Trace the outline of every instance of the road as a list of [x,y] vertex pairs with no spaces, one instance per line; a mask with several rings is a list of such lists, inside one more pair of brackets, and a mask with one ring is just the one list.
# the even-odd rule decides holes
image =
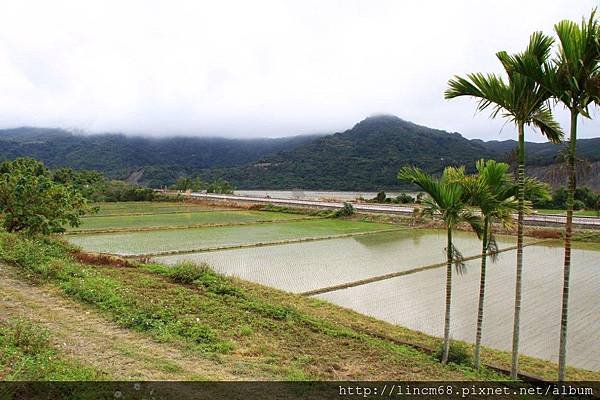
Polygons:
[[[274,204],[314,207],[337,209],[344,207],[342,202],[332,202],[296,199],[265,198],[257,197],[231,195],[196,193],[191,193],[190,197],[214,200],[245,201],[265,204],[269,203]],[[404,205],[390,205],[378,204],[352,203],[354,207],[357,211],[386,213],[393,214],[412,215],[415,207]],[[533,214],[535,215],[525,215],[525,222],[534,225],[561,225],[565,224],[566,218],[565,216]],[[600,229],[600,218],[592,217],[573,217],[573,223],[577,226],[594,229]]]

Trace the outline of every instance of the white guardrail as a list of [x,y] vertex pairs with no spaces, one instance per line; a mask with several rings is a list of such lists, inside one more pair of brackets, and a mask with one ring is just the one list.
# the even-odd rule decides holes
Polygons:
[[[220,200],[245,201],[263,203],[297,205],[302,206],[332,208],[337,209],[343,207],[344,202],[333,202],[310,200],[270,198],[217,194],[197,193],[191,193],[190,197]],[[405,206],[373,204],[355,203],[351,203],[357,211],[383,212],[397,214],[412,215],[415,207]],[[566,216],[533,214],[524,216],[525,222],[536,223],[561,224],[565,224],[566,220]],[[573,217],[573,224],[593,228],[600,228],[600,218],[592,217]]]

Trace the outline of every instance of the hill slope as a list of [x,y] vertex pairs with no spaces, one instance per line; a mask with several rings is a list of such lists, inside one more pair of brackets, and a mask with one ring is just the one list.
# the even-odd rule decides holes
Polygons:
[[[214,169],[202,173],[208,179],[219,177],[232,181],[240,188],[292,188],[344,190],[370,190],[393,189],[407,187],[396,180],[397,171],[404,165],[415,165],[437,175],[448,165],[474,167],[475,161],[481,158],[491,158],[513,164],[512,152],[518,146],[515,140],[485,142],[481,140],[469,140],[456,133],[450,133],[414,124],[393,116],[377,116],[365,119],[347,131],[319,138],[295,148],[265,157],[258,162],[241,167]],[[560,172],[559,155],[562,147],[549,143],[538,143],[526,142],[528,172],[554,186],[564,185],[565,179]],[[600,155],[600,138],[579,140],[578,145],[579,157],[593,163],[591,170],[596,170]],[[596,175],[588,174],[580,179],[580,183],[600,190],[600,181]]]
[[[495,141],[467,140],[459,134],[420,126],[393,116],[377,116],[365,119],[347,131],[324,136],[315,135],[273,139],[234,139],[191,137],[149,138],[115,134],[79,135],[57,129],[24,128],[0,130],[0,159],[29,156],[42,160],[51,168],[66,166],[79,169],[97,169],[113,178],[126,179],[154,187],[171,184],[181,175],[200,175],[206,179],[224,178],[245,189],[258,188],[281,189],[292,188],[342,190],[374,190],[402,188],[395,177],[399,168],[406,165],[416,165],[432,173],[440,173],[446,165],[462,165],[473,166],[476,159],[489,158],[512,162],[511,155],[517,144],[515,140]],[[534,143],[526,142],[528,172],[555,186],[565,185],[558,161],[561,147],[548,143]],[[598,171],[600,159],[600,138],[578,140],[578,155],[593,164],[589,171]],[[589,173],[578,182],[600,190],[600,177],[596,172]]]
[[299,187],[307,189],[370,190],[399,187],[399,183],[396,178],[397,171],[403,166],[412,164],[423,168],[432,173],[439,173],[447,165],[471,165],[476,158],[497,156],[480,143],[467,140],[457,133],[450,133],[417,125],[392,116],[378,116],[365,119],[349,130],[320,138],[291,150],[266,157],[259,162],[242,167],[207,171],[204,176],[220,176],[246,188],[256,188]]
[[290,149],[313,140],[316,136],[300,136],[272,139],[238,139],[191,137],[151,138],[118,134],[79,135],[60,129],[27,128],[0,130],[0,159],[12,159],[17,157],[28,156],[41,160],[50,168],[63,167],[98,170],[114,178],[124,178],[142,169],[141,183],[158,186],[172,182],[181,174],[190,174],[203,168],[239,166],[252,162],[268,154]]

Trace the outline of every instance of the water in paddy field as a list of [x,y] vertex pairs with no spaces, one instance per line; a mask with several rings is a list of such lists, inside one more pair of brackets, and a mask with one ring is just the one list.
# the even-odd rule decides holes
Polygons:
[[[317,297],[377,318],[436,336],[443,336],[445,289],[445,268],[440,268],[318,295]],[[563,273],[563,250],[561,246],[532,245],[524,249],[523,289],[520,348],[522,353],[530,356],[557,361],[558,352]],[[600,370],[600,314],[597,307],[600,302],[600,246],[595,250],[574,249],[572,256],[568,351],[568,364],[592,370]],[[513,321],[516,250],[500,254],[497,263],[488,263],[483,332],[483,345],[504,350],[511,350]],[[474,342],[479,288],[479,259],[467,263],[468,270],[464,275],[453,274],[453,292],[451,334],[453,338]]]
[[88,234],[69,237],[70,242],[87,250],[124,255],[134,255],[153,254],[159,252],[186,251],[227,246],[254,245],[285,240],[298,240],[347,234],[357,234],[365,232],[392,229],[391,225],[366,222],[340,221],[329,219],[318,219],[314,220],[282,222],[278,223],[237,226],[213,227],[171,230],[101,234]]
[[[160,262],[171,264],[184,260],[207,263],[219,272],[288,291],[298,293],[346,283],[400,271],[404,271],[444,261],[446,232],[438,230],[406,230],[401,231],[380,233],[320,241],[271,246],[178,255],[154,258]],[[473,233],[455,232],[456,246],[462,251],[464,256],[471,256],[480,254],[481,243]],[[514,239],[509,237],[498,237],[498,243],[501,249],[514,245]]]

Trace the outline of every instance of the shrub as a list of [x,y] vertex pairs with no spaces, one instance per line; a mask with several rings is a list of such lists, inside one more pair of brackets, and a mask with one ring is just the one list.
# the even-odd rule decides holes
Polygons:
[[578,200],[574,200],[573,205],[573,209],[576,210],[581,210],[585,208],[585,204],[582,201]]
[[342,208],[337,210],[333,213],[333,217],[337,218],[338,217],[350,216],[354,214],[355,210],[352,204],[347,202],[345,202]]
[[98,199],[98,200],[110,202],[135,201],[150,201],[155,200],[156,194],[153,190],[148,188],[130,184],[122,181],[110,181],[107,186],[103,194],[103,197]]
[[242,336],[249,336],[253,334],[254,332],[254,331],[251,326],[245,325],[241,327],[239,333]]
[[224,194],[233,194],[233,193],[235,189],[233,185],[227,181],[218,179],[208,184],[206,188],[207,192],[207,193]]
[[376,195],[377,196],[370,201],[374,202],[379,203],[384,203],[386,199],[386,194],[383,190]]
[[415,202],[415,199],[410,195],[406,193],[402,193],[396,197],[396,201],[399,203],[404,204],[410,204]]
[[172,269],[169,274],[170,277],[174,282],[186,284],[191,284],[195,281],[201,278],[208,273],[212,272],[209,266],[205,263],[199,264],[188,262],[180,262],[175,265]]
[[198,344],[209,344],[217,340],[217,338],[213,331],[208,327],[197,320],[188,317],[177,320],[175,324],[178,334],[189,339]]
[[[452,341],[451,340],[448,357],[448,362],[461,365],[467,365],[471,363],[471,353],[468,347],[464,344]],[[443,353],[443,343],[440,343],[434,354],[434,358],[441,362]]]

